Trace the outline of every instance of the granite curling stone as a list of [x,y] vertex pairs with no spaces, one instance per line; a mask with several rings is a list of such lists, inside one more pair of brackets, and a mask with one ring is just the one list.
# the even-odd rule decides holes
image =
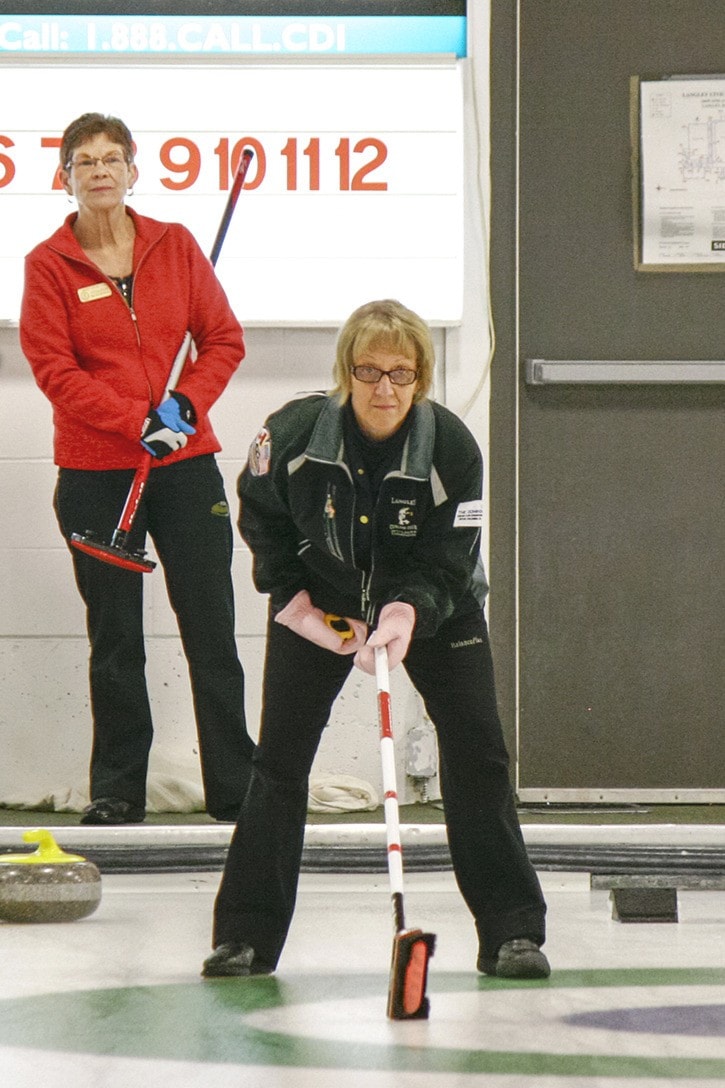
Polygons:
[[41,829],[24,832],[23,840],[40,844],[33,853],[0,855],[0,919],[9,922],[37,923],[74,921],[92,914],[98,906],[101,898],[101,875],[96,865],[81,856],[64,852],[58,845],[49,831]]

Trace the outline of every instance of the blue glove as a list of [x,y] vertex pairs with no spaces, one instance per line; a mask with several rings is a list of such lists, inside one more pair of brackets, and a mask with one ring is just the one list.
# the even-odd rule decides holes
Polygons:
[[186,446],[187,436],[197,433],[189,420],[196,417],[191,402],[182,394],[172,391],[169,397],[155,409],[151,409],[143,424],[141,439],[141,443],[154,457],[161,459]]
[[[178,408],[180,418],[184,423],[192,425],[196,424],[197,418],[195,410],[189,399],[183,394],[175,390],[169,392],[169,399],[163,403],[161,407],[169,404],[169,401],[175,402]],[[173,405],[169,410],[173,411]],[[190,433],[195,433],[193,429]]]

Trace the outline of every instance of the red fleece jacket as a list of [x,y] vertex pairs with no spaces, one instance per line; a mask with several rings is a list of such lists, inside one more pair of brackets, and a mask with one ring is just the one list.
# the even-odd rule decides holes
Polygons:
[[70,228],[77,215],[70,215],[61,228],[27,255],[20,325],[20,343],[39,386],[53,405],[55,463],[64,467],[86,469],[136,468],[143,453],[139,440],[148,410],[162,399],[171,366],[187,329],[192,333],[197,357],[188,361],[176,388],[190,400],[197,414],[196,431],[185,448],[152,465],[156,467],[221,449],[207,415],[244,356],[243,332],[210,263],[189,231],[180,224],[158,222],[127,209],[136,224],[132,310],[114,283],[85,255]]

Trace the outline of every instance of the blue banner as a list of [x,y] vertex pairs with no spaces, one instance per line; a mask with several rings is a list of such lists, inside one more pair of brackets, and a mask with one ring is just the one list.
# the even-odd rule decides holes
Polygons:
[[462,16],[364,16],[342,17],[235,16],[225,17],[185,16],[150,16],[8,15],[0,18],[0,55],[48,55],[64,53],[86,55],[163,55],[183,57],[219,55],[238,57],[253,55],[321,57],[325,56],[439,54],[466,56],[466,18]]

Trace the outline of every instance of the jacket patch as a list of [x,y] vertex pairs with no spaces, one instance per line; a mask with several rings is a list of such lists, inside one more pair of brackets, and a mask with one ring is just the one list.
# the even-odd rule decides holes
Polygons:
[[271,455],[271,435],[267,428],[263,427],[258,433],[251,445],[248,457],[248,462],[249,470],[252,476],[258,477],[267,475],[270,469]]
[[390,532],[392,536],[413,537],[417,537],[418,527],[414,520],[415,512],[412,505],[407,505],[398,506],[396,513],[396,520],[389,525]]
[[453,524],[454,528],[478,526],[479,527],[483,525],[483,503],[481,499],[459,503],[456,512]]
[[230,513],[228,503],[225,501],[220,501],[213,504],[211,508],[211,514],[215,516],[228,518]]

